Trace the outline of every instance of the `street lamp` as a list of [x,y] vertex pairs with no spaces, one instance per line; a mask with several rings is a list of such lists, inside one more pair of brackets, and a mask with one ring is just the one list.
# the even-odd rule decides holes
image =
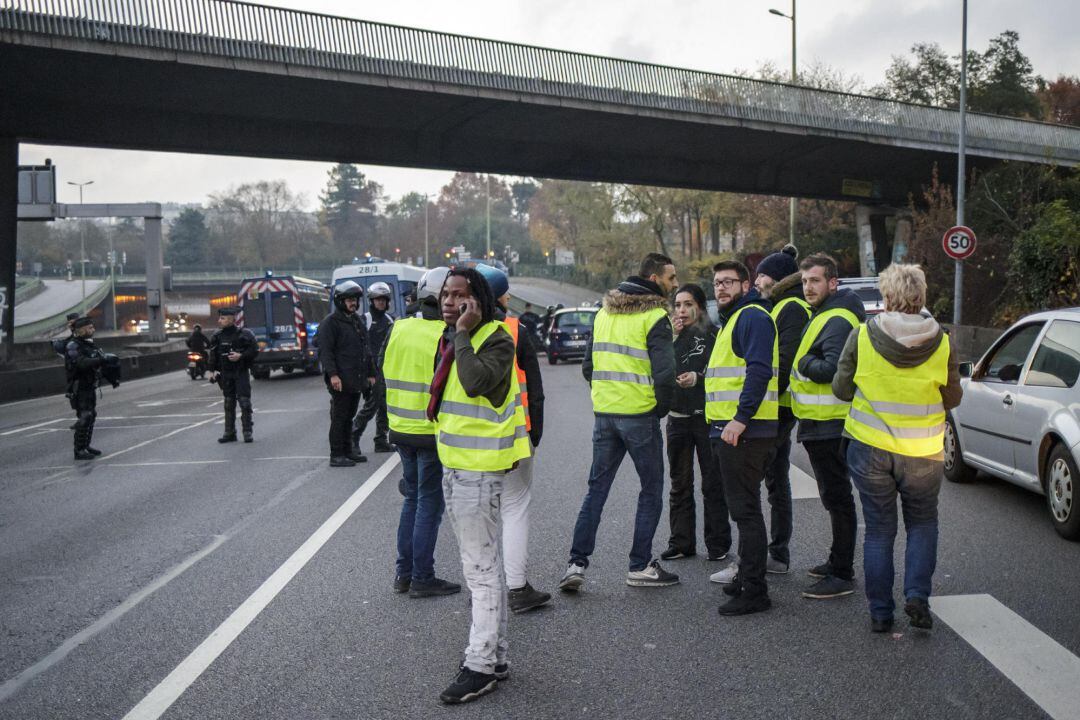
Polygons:
[[[81,269],[82,291],[82,300],[85,301],[86,297],[86,272],[85,229],[84,224],[80,224],[80,234],[81,256],[80,261]],[[83,191],[84,187],[95,182],[92,180],[81,183],[70,181],[66,184],[79,187],[79,204],[83,205]]]
[[429,267],[429,221],[428,217],[430,201],[429,200],[429,195],[425,193],[423,197],[425,201],[424,214],[424,266],[425,268]]
[[[796,29],[796,0],[792,0],[792,6],[790,15],[776,9],[770,8],[768,13],[790,20],[792,29],[791,44],[791,75],[790,79],[793,84],[797,82]],[[789,218],[789,241],[793,246],[795,242],[795,232],[798,198],[790,197]]]

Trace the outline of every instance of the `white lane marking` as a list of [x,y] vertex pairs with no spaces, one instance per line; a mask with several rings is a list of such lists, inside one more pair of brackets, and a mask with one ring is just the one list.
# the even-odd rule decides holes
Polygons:
[[37,431],[26,436],[27,438],[34,437],[55,432],[70,432],[72,431],[58,428],[46,428]]
[[220,400],[214,400],[205,407],[213,407],[217,405],[222,403],[222,401]]
[[292,456],[270,457],[262,457],[256,458],[253,460],[260,461],[289,460],[327,460],[326,454],[321,456]]
[[389,458],[257,589],[183,661],[128,713],[124,716],[124,720],[157,720],[272,601],[291,580],[311,559],[374,491],[398,464],[400,458],[395,454]]
[[129,425],[121,425],[105,426],[95,424],[94,428],[95,432],[101,430],[128,429],[138,429],[150,427],[174,427],[179,425],[183,425],[186,423],[182,422],[148,423],[141,423]]
[[98,416],[97,421],[129,420],[153,419],[168,418],[184,418],[205,417],[213,415],[217,415],[217,413],[212,413],[203,412],[199,413],[162,414],[152,415],[140,415],[118,416]]
[[61,422],[63,418],[56,419],[7,431],[0,433],[0,436],[7,436],[34,429]]
[[151,401],[138,401],[134,403],[137,407],[154,407],[172,405],[193,402],[201,402],[205,401],[206,397],[193,397],[191,398],[181,398],[161,400]]
[[1080,705],[1080,659],[1033,625],[988,594],[931,597],[931,610],[983,656],[1051,717],[1057,719],[1075,719]]
[[[104,464],[108,460],[130,452],[155,442],[166,439],[181,432],[201,426],[214,421],[215,417],[210,417],[198,422],[181,427],[159,436],[143,441],[132,446],[103,456],[98,459],[96,464]],[[59,478],[72,470],[66,470],[64,471],[47,477],[40,487],[47,487]],[[90,467],[87,465],[78,465],[79,468],[86,467]]]
[[106,465],[110,467],[131,467],[154,466],[189,465],[195,465],[221,463],[229,462],[226,460],[195,460],[191,461],[171,461],[151,462],[129,463],[107,463]]
[[792,463],[789,473],[793,499],[807,499],[812,498],[816,499],[820,497],[818,486],[815,478]]
[[0,702],[7,700],[28,682],[58,663],[74,650],[109,626],[150,595],[216,549],[226,540],[226,536],[218,536],[210,544],[188,557],[143,588],[134,593],[121,603],[78,633],[64,641],[61,645],[40,660],[0,685]]

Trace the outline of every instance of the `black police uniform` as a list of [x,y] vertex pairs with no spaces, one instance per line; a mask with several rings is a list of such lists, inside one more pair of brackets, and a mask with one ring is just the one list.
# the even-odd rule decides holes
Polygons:
[[[75,337],[67,343],[66,354],[66,366],[68,374],[68,395],[72,409],[76,410],[76,422],[74,428],[74,452],[76,459],[89,459],[102,453],[90,446],[96,417],[96,407],[97,391],[101,378],[101,369],[109,359],[115,357],[102,352],[90,338]],[[113,380],[114,388],[119,381]]]
[[[210,341],[208,349],[208,364],[210,371],[219,373],[217,382],[222,391],[224,398],[225,426],[224,433],[218,442],[230,442],[236,440],[236,405],[240,406],[242,428],[245,442],[251,442],[253,426],[250,376],[249,372],[251,364],[257,355],[258,349],[256,338],[250,330],[238,328],[234,325],[215,332]],[[234,351],[240,353],[242,358],[235,362],[228,359],[228,354]]]
[[[352,450],[350,435],[352,420],[357,410],[361,395],[367,388],[367,378],[373,374],[370,350],[365,326],[356,313],[347,313],[337,301],[338,309],[326,317],[319,325],[316,342],[325,379],[331,398],[331,419],[329,438],[331,459],[361,462],[365,460],[361,454]],[[330,385],[330,377],[335,375],[340,379],[342,390],[337,392]]]
[[[389,430],[386,402],[386,390],[380,367],[376,367],[377,377],[375,384],[368,388],[364,396],[364,403],[353,420],[352,429],[352,445],[354,452],[359,452],[360,440],[368,424],[374,417],[376,430],[374,438],[374,452],[390,452],[394,449],[388,442],[387,437]],[[373,306],[370,311],[363,316],[367,332],[369,350],[372,358],[378,358],[394,321],[394,317],[390,313],[376,310]]]

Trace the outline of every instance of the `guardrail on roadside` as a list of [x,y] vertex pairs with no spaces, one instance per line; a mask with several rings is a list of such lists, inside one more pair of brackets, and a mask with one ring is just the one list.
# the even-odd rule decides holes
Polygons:
[[102,302],[109,295],[110,287],[106,282],[101,285],[76,305],[68,308],[54,315],[23,325],[16,325],[14,335],[15,342],[23,342],[54,333],[64,328],[67,322],[66,315],[71,312],[77,312],[81,315],[85,314]]
[[41,279],[36,277],[26,279],[29,281],[17,286],[14,295],[14,303],[17,305],[33,297],[43,291],[45,287]]

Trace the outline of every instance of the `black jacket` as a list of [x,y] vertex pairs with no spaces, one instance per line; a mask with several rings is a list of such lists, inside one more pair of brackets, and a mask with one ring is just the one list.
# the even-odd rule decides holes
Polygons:
[[320,324],[316,336],[316,342],[325,380],[328,386],[331,376],[338,375],[342,384],[342,392],[359,393],[366,391],[368,378],[373,376],[373,362],[364,323],[357,314],[337,310],[325,318]]
[[[654,410],[646,414],[664,417],[670,409],[675,394],[675,359],[673,345],[673,332],[669,318],[663,316],[650,329],[646,337],[647,350],[651,366],[656,404]],[[648,280],[632,275],[615,289],[607,292],[603,300],[603,308],[610,314],[632,314],[647,311],[658,307],[667,310],[667,300],[658,286]],[[592,353],[593,338],[589,337],[582,365],[583,376],[591,383],[593,370]],[[597,412],[594,407],[594,413],[602,415],[614,415],[610,413]]]
[[68,374],[69,391],[73,393],[91,391],[99,386],[99,371],[104,361],[104,355],[91,339],[74,337],[66,345],[66,366]]
[[[766,395],[773,371],[772,358],[773,343],[776,339],[776,331],[773,321],[760,312],[740,313],[732,330],[732,351],[746,362],[746,373],[734,419],[747,425],[742,437],[747,439],[776,437],[778,430],[778,420],[753,419]],[[752,289],[719,313],[722,329],[737,312],[747,305],[759,305],[767,314],[771,309],[771,303],[762,297],[757,289]],[[715,421],[711,424],[710,437],[719,438],[727,421]]]
[[[534,446],[538,446],[543,435],[544,391],[535,336],[519,316],[519,325],[518,342],[516,348],[516,359],[518,367],[525,372],[529,406],[529,418],[531,425],[530,438]],[[496,314],[499,319],[506,317],[498,310]]]
[[[373,308],[361,317],[366,330],[370,352],[373,358],[378,358],[394,322],[394,317],[386,312],[381,312]],[[381,362],[376,362],[376,369],[381,368]]]
[[717,330],[705,315],[699,322],[682,330],[674,339],[675,373],[676,377],[686,372],[695,372],[698,376],[696,384],[688,388],[676,385],[670,411],[686,415],[697,415],[704,416],[705,400],[704,375],[716,338]]
[[[827,322],[799,363],[798,371],[815,383],[831,384],[836,374],[841,353],[853,326],[845,318],[835,317]],[[823,421],[800,420],[797,438],[798,442],[835,439],[842,437],[844,419]],[[847,309],[854,313],[860,323],[865,322],[865,310],[862,302],[854,292],[846,288],[840,288],[819,307],[814,309],[814,317],[828,310],[839,308]]]
[[206,336],[200,331],[193,331],[191,335],[186,339],[186,346],[191,350],[206,353],[209,341]]
[[[226,375],[240,374],[248,371],[258,352],[257,340],[250,330],[232,326],[217,330],[210,340],[207,350],[208,354],[208,370],[213,371],[219,371]],[[226,357],[231,350],[241,353],[242,357],[238,362],[232,362]]]

